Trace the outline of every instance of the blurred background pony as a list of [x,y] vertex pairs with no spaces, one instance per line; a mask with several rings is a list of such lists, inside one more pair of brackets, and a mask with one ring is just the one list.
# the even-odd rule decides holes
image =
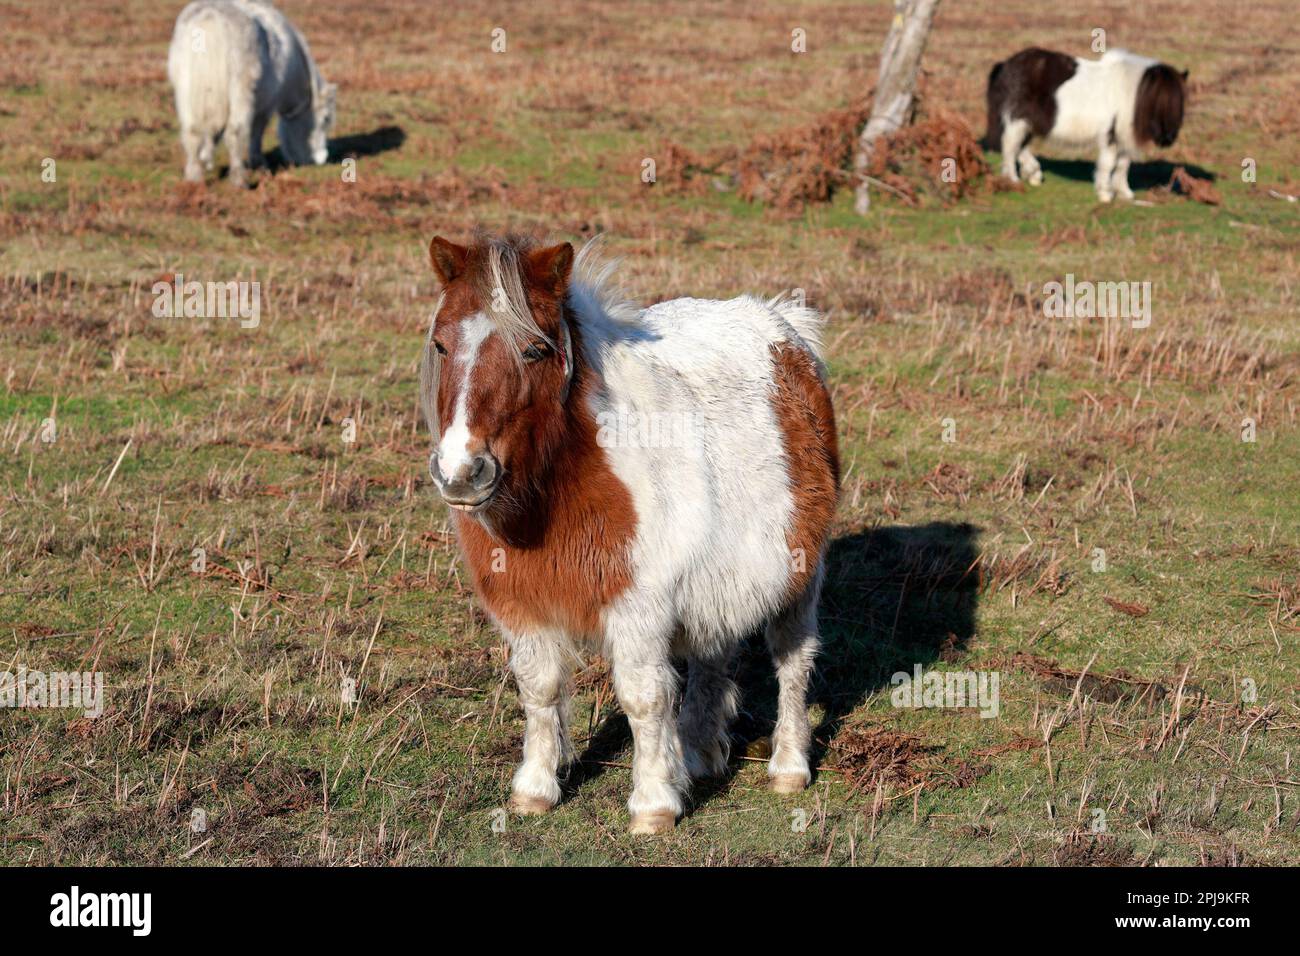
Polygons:
[[216,141],[224,138],[230,161],[229,180],[238,187],[246,184],[245,168],[255,168],[262,164],[262,139],[271,115],[278,114],[280,147],[285,159],[292,164],[324,164],[329,157],[327,137],[334,124],[337,88],[323,80],[303,36],[283,14],[268,2],[256,0],[198,0],[184,7],[176,22],[168,58],[168,75],[174,89],[187,181],[203,182],[205,168],[211,170]]
[[989,76],[987,92],[987,146],[1002,149],[1002,175],[1015,183],[1022,177],[1034,186],[1042,183],[1042,168],[1028,146],[1036,140],[1051,149],[1096,148],[1094,183],[1099,201],[1109,202],[1117,195],[1126,200],[1134,198],[1127,179],[1130,165],[1151,144],[1164,148],[1175,143],[1184,118],[1187,72],[1122,50],[1109,51],[1096,61],[1031,47],[994,66]]

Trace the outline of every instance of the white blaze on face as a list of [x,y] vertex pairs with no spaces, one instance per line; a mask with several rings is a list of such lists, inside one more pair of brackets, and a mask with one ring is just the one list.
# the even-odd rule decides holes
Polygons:
[[468,396],[479,350],[493,330],[495,324],[480,311],[461,322],[458,352],[463,374],[456,387],[452,421],[442,433],[438,449],[438,467],[444,481],[453,481],[468,474],[473,457],[469,449],[470,435],[468,427]]

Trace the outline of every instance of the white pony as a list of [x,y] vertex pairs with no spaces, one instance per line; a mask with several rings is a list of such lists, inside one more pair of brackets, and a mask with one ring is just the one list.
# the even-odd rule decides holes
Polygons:
[[[443,287],[426,348],[422,393],[435,444],[429,472],[452,513],[459,543],[480,599],[507,637],[526,721],[522,763],[514,777],[511,807],[520,814],[545,813],[561,799],[560,777],[574,757],[567,726],[569,682],[580,649],[597,649],[611,661],[614,690],[634,734],[630,831],[655,834],[673,828],[690,780],[724,773],[737,695],[730,663],[743,638],[765,627],[780,687],[768,774],[776,792],[799,792],[811,781],[806,691],[818,643],[816,612],[825,551],[837,499],[838,463],[833,411],[819,356],[822,322],[818,313],[787,301],[675,299],[640,310],[613,296],[603,270],[565,244],[544,248],[515,237],[481,238],[467,248],[435,237],[429,255]],[[680,694],[673,658],[688,662],[687,686]]]
[[186,154],[185,180],[202,182],[205,168],[212,169],[215,142],[224,136],[230,160],[229,180],[238,187],[246,184],[245,163],[254,168],[262,164],[262,136],[273,112],[279,114],[279,140],[285,159],[294,164],[324,164],[328,158],[327,138],[335,119],[336,87],[324,81],[301,34],[272,3],[259,0],[196,0],[185,7],[177,19],[169,53],[168,74],[175,91],[182,146]]
[[1042,183],[1042,168],[1028,147],[1035,138],[1051,148],[1095,147],[1097,154],[1094,179],[1098,199],[1109,203],[1116,194],[1128,201],[1134,197],[1127,180],[1131,162],[1150,142],[1165,148],[1175,142],[1183,120],[1187,72],[1122,50],[1110,50],[1096,61],[1031,47],[996,65],[990,73],[987,92],[988,126],[986,144],[1002,151],[1002,175],[1015,183],[1022,175],[1032,186]]

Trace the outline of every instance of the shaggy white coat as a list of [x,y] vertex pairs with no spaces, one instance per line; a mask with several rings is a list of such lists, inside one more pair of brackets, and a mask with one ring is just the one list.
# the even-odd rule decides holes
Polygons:
[[196,0],[184,8],[177,19],[168,57],[168,75],[174,89],[187,180],[201,182],[213,163],[215,144],[224,137],[230,161],[230,180],[237,185],[244,185],[246,167],[256,168],[262,161],[262,138],[271,116],[278,113],[280,147],[287,161],[296,164],[324,164],[328,158],[328,135],[334,123],[336,88],[323,80],[303,36],[285,16],[270,3],[257,0]]

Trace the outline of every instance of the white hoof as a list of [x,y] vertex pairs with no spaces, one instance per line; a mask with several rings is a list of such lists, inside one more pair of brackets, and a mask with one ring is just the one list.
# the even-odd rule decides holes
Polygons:
[[547,813],[556,805],[548,800],[539,796],[515,793],[511,797],[509,803],[509,809],[514,813],[520,816],[535,816]]
[[629,833],[633,835],[660,835],[672,832],[676,824],[676,814],[667,810],[658,810],[633,814],[630,821]]
[[807,775],[794,773],[784,773],[771,776],[769,781],[771,790],[775,793],[785,795],[799,793],[806,789],[809,782]]

